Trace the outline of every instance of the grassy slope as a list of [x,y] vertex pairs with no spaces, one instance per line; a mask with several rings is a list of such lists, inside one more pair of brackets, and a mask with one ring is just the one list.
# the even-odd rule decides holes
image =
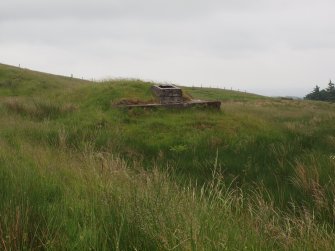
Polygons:
[[196,98],[224,101],[220,112],[197,109],[185,110],[145,110],[141,109],[123,110],[111,108],[111,104],[125,98],[146,101],[154,99],[149,90],[151,83],[131,80],[108,81],[103,83],[96,83],[34,72],[0,64],[0,190],[4,191],[0,196],[0,247],[10,249],[32,248],[61,249],[78,249],[91,247],[96,249],[147,250],[177,249],[181,250],[286,249],[329,249],[333,247],[334,201],[335,185],[332,179],[335,171],[331,156],[335,154],[334,104],[300,101],[277,100],[251,94],[216,89],[196,88],[184,88],[186,92]]

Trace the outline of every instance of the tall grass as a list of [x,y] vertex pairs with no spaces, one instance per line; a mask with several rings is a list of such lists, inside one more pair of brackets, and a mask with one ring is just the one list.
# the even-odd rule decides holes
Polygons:
[[315,102],[280,100],[221,90],[194,88],[186,90],[195,98],[218,99],[224,101],[220,112],[199,109],[175,110],[115,109],[110,105],[125,100],[151,101],[150,83],[127,80],[116,80],[93,84],[83,81],[22,70],[0,65],[0,249],[11,250],[244,250],[334,250],[334,204],[335,146],[334,105]]
[[214,167],[212,179],[200,187],[189,185],[181,186],[173,181],[173,170],[163,172],[154,167],[151,171],[146,171],[135,162],[130,167],[119,157],[107,153],[95,152],[89,145],[83,154],[61,150],[57,151],[42,147],[33,147],[22,144],[20,150],[15,150],[2,144],[0,177],[1,181],[0,228],[0,242],[3,250],[50,249],[138,250],[290,250],[294,249],[305,250],[311,249],[330,250],[335,247],[334,235],[327,225],[321,225],[313,218],[313,212],[297,209],[296,214],[288,214],[277,210],[271,202],[271,195],[264,197],[265,192],[261,186],[256,186],[252,192],[226,186],[224,179]]
[[34,100],[31,102],[24,101],[17,98],[12,98],[4,101],[4,106],[11,112],[19,114],[34,119],[53,119],[58,117],[64,114],[72,112],[78,108],[72,104],[56,104],[52,102]]

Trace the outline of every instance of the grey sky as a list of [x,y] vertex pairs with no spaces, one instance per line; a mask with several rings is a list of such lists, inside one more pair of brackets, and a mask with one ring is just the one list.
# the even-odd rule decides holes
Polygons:
[[65,75],[73,74],[78,77],[90,78],[129,77],[188,85],[234,88],[269,95],[293,95],[302,96],[308,92],[317,84],[324,88],[331,77],[335,79],[335,20],[335,1],[325,0],[223,0],[219,1],[181,0],[97,0],[93,1],[77,0],[68,1],[60,0],[1,0],[0,5],[0,62]]

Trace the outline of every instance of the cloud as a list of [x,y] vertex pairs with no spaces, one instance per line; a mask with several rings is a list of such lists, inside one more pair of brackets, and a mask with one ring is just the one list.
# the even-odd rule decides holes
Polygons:
[[285,85],[288,89],[294,84],[302,94],[306,91],[306,83],[314,84],[328,79],[332,75],[330,58],[334,57],[335,43],[335,30],[333,24],[333,12],[335,2],[328,0],[298,0],[294,1],[282,0],[214,0],[210,1],[198,0],[136,0],[111,1],[103,0],[94,1],[36,0],[12,0],[0,2],[0,59],[4,62],[20,62],[48,71],[67,74],[69,69],[73,69],[78,74],[100,77],[107,75],[150,78],[163,81],[174,81],[185,84],[203,84],[204,82],[255,89],[260,92],[272,83],[274,92]]

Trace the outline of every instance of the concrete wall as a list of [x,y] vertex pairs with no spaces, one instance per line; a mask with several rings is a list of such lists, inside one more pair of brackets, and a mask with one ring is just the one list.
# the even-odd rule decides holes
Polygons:
[[151,89],[155,95],[159,98],[161,104],[178,103],[182,103],[183,101],[182,94],[182,90],[179,88],[175,86],[171,85],[153,85]]

